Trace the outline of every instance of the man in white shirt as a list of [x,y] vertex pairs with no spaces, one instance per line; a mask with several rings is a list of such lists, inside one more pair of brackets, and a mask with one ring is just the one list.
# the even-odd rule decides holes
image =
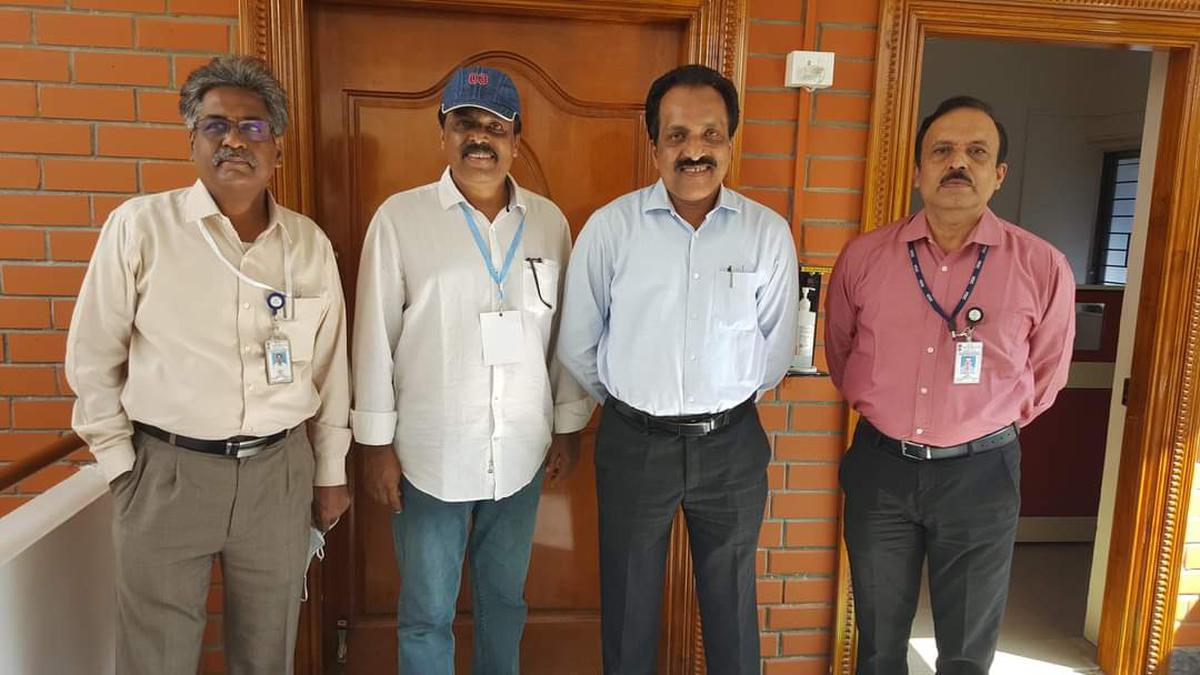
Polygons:
[[191,152],[200,180],[189,188],[132,198],[113,211],[103,228],[81,289],[68,336],[66,375],[77,396],[72,425],[89,446],[113,491],[117,622],[116,671],[122,675],[194,675],[199,663],[213,559],[220,558],[223,579],[226,662],[231,675],[290,673],[311,524],[326,530],[349,505],[345,468],[350,392],[342,290],[331,243],[312,220],[276,204],[266,189],[281,159],[279,139],[288,124],[285,93],[261,59],[226,55],[191,73],[180,93],[180,110],[191,133]]
[[377,211],[366,235],[359,272],[353,348],[355,400],[351,419],[355,440],[364,447],[366,490],[375,500],[393,508],[394,543],[402,582],[398,610],[400,672],[439,675],[453,673],[454,641],[452,632],[464,553],[469,547],[474,607],[474,673],[517,675],[526,608],[523,595],[543,471],[551,484],[570,475],[578,458],[578,431],[587,423],[593,407],[588,395],[552,358],[561,298],[559,276],[569,257],[571,238],[565,217],[551,201],[518,187],[508,173],[517,151],[521,122],[517,90],[506,73],[476,65],[456,71],[445,90],[438,117],[448,167],[438,182],[391,196]]

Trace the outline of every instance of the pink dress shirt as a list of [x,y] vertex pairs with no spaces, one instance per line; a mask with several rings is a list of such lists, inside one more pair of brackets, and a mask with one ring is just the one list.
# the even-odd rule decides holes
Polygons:
[[[826,302],[825,348],[832,379],[850,404],[882,433],[892,437],[935,446],[955,445],[990,433],[1016,421],[1023,426],[1049,408],[1067,379],[1074,334],[1074,278],[1064,255],[1047,242],[986,210],[965,246],[953,253],[944,253],[932,240],[924,211],[857,237],[844,248],[832,274]],[[906,249],[909,241],[914,242],[921,268],[931,292],[948,315],[953,310],[965,289],[982,245],[991,246],[974,292],[957,318],[958,329],[963,330],[968,308],[982,308],[985,317],[975,330],[974,339],[983,342],[982,372],[979,384],[953,384],[955,347],[946,322],[935,313],[920,290]]]

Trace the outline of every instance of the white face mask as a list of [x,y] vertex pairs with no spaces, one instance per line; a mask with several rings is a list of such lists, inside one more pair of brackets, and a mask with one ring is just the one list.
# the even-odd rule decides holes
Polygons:
[[[310,538],[309,542],[306,569],[311,564],[314,557],[319,560],[323,560],[325,556],[324,550],[325,542],[325,533],[317,528],[310,525]],[[307,573],[306,571],[302,591],[302,602],[307,601],[308,597],[307,582]],[[336,519],[329,529],[331,530],[338,522]]]

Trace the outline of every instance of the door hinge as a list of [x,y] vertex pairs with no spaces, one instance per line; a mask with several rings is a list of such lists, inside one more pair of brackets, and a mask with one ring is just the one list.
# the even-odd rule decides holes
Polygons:
[[336,662],[339,666],[343,666],[347,664],[348,648],[348,628],[349,622],[344,618],[339,618],[336,622],[337,629],[336,632],[337,639]]

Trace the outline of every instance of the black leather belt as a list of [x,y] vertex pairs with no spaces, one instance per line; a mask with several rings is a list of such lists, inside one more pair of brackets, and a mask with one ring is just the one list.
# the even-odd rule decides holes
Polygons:
[[272,445],[288,436],[290,428],[268,436],[260,437],[237,436],[221,440],[198,439],[175,434],[151,425],[134,421],[134,428],[169,444],[198,452],[241,459],[252,457],[262,452]]
[[654,416],[637,409],[615,398],[610,396],[609,401],[613,410],[627,420],[648,430],[652,429],[686,437],[702,437],[720,430],[740,420],[743,415],[755,405],[753,397],[734,407],[718,413],[684,416]]
[[957,458],[986,452],[1006,446],[1018,437],[1018,428],[1014,423],[991,433],[961,444],[950,446],[930,446],[897,439],[887,436],[862,419],[861,424],[866,426],[877,438],[876,444],[901,457],[916,461],[927,461]]

